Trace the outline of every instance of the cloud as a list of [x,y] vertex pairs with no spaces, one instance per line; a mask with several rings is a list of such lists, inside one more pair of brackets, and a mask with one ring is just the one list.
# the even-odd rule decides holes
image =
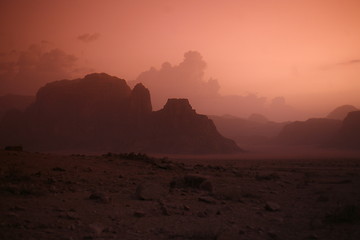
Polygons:
[[204,80],[204,72],[206,67],[206,63],[202,58],[201,54],[195,51],[190,51],[184,54],[184,59],[180,64],[172,66],[169,62],[164,62],[159,70],[152,68],[149,70],[141,73],[136,80],[136,82],[141,82],[149,88],[153,96],[153,103],[155,107],[161,107],[168,98],[177,97],[195,98],[201,96],[217,96],[220,88],[219,82],[215,79]]
[[47,49],[48,44],[43,43],[39,44],[34,44],[24,51],[13,51],[1,56],[0,61],[0,95],[11,93],[16,94],[22,94],[31,95],[35,94],[37,90],[47,82],[73,77],[76,70],[78,68],[77,63],[78,59],[75,55],[67,53],[59,48]]
[[[207,65],[200,53],[196,51],[189,51],[184,54],[184,60],[177,65],[173,65],[168,62],[164,62],[159,70],[153,67],[148,70],[141,73],[134,82],[141,82],[150,90],[151,94],[152,102],[154,109],[161,109],[166,102],[168,98],[188,98],[191,104],[196,111],[202,114],[213,115],[223,115],[228,114],[246,118],[254,113],[259,113],[270,117],[270,119],[280,121],[294,118],[297,113],[295,110],[285,103],[285,97],[280,97],[276,98],[269,104],[266,97],[262,97],[251,93],[244,95],[221,95],[219,91],[220,87],[219,81],[213,78],[205,79],[205,72]],[[272,113],[273,110],[277,113]]]
[[83,34],[78,36],[77,39],[85,43],[88,43],[96,41],[100,36],[100,34],[99,33],[95,33],[91,34],[89,33],[85,33]]
[[159,69],[153,68],[140,74],[134,82],[142,82],[145,86],[149,88],[151,93],[152,103],[155,109],[159,109],[164,105],[168,98],[188,98],[193,106],[199,113],[215,115],[230,114],[240,116],[247,116],[255,112],[264,112],[266,100],[267,98],[259,97],[255,94],[250,94],[243,96],[239,95],[223,96],[219,93],[220,87],[218,80],[213,78],[205,79],[204,75],[207,65],[200,53],[196,51],[189,51],[184,54],[184,60],[177,65],[172,65],[168,62],[164,62]]

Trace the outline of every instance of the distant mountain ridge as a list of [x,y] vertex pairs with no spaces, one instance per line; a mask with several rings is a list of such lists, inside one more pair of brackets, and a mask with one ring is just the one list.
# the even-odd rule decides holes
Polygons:
[[333,119],[342,120],[346,119],[345,118],[348,114],[349,113],[354,111],[358,111],[360,109],[358,109],[352,105],[343,105],[336,108],[329,113],[326,118]]
[[338,147],[345,148],[356,149],[360,150],[360,111],[355,111],[348,113],[348,114],[344,120],[335,140],[334,141],[334,145]]
[[153,112],[150,97],[150,92],[141,84],[137,84],[132,90],[127,84],[125,80],[102,73],[87,74],[83,79],[64,80],[48,83],[38,91],[35,102],[23,111],[13,111],[4,116],[0,124],[0,144],[4,145],[11,144],[22,144],[26,147],[37,150],[84,150],[88,149],[103,151],[134,151],[164,153],[231,153],[242,151],[233,141],[220,135],[212,121],[205,116],[197,114],[191,107],[188,101],[184,99],[170,99],[163,109]]
[[321,118],[313,118],[305,121],[298,121],[292,122],[284,126],[277,138],[278,143],[288,145],[311,145],[318,146],[327,144],[334,138],[341,127],[342,122],[340,120]]
[[233,116],[228,115],[222,116],[209,116],[209,118],[213,120],[219,132],[224,136],[228,138],[234,139],[237,143],[242,144],[266,144],[271,143],[273,139],[277,136],[282,129],[287,123],[285,122],[280,123],[267,120],[266,117],[258,114],[254,114],[247,118],[241,118]]
[[315,118],[304,121],[298,121],[292,122],[284,126],[284,127],[280,132],[276,139],[278,144],[293,145],[309,145],[334,148],[343,148],[347,149],[360,150],[360,111],[352,111],[350,110],[357,109],[350,105],[345,105],[337,108],[328,115],[327,118]]

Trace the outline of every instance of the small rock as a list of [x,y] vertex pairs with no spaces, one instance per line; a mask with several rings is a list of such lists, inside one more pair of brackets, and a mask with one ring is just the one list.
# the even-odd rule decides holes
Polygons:
[[56,167],[51,170],[55,171],[59,171],[62,172],[67,171],[65,169],[58,167]]
[[239,235],[238,231],[235,230],[237,229],[230,228],[228,229],[224,229],[221,233],[217,234],[220,235],[215,239],[220,240],[228,240],[239,239]]
[[266,202],[265,209],[268,211],[272,211],[272,212],[276,211],[280,211],[280,207],[277,203],[271,202]]
[[207,196],[201,196],[203,197],[199,197],[198,200],[206,203],[212,204],[216,204],[216,200],[214,198]]
[[135,211],[134,214],[135,217],[140,217],[138,218],[143,217],[145,216],[145,213],[141,211]]
[[89,197],[89,199],[94,200],[98,202],[105,203],[109,203],[111,199],[111,198],[103,193],[95,192],[97,193],[92,193]]
[[91,232],[97,235],[100,235],[103,231],[106,228],[101,224],[97,223],[93,223],[89,225],[89,228]]
[[212,183],[210,181],[206,180],[207,181],[202,182],[199,187],[201,190],[206,190],[204,191],[212,192],[213,188]]
[[309,235],[307,239],[312,240],[317,240],[318,238],[317,234],[311,234],[310,237]]
[[72,212],[67,212],[67,213],[59,215],[60,218],[71,220],[75,220],[79,219],[79,218],[76,213]]
[[164,203],[160,201],[159,202],[160,208],[162,212],[162,214],[166,216],[170,216],[169,210],[168,209]]
[[274,232],[270,231],[269,233],[268,231],[268,236],[272,239],[278,239],[278,235]]
[[[209,180],[205,177],[200,175],[195,174],[191,174],[189,175],[185,175],[184,177],[178,178],[174,178],[171,183],[170,186],[172,188],[193,188],[200,189],[201,184]],[[212,191],[212,185],[210,184],[206,184],[203,186],[205,191],[205,189],[207,189],[211,188]]]
[[25,211],[25,208],[20,206],[17,206],[16,204],[16,206],[9,208],[9,210],[14,211]]
[[208,216],[207,212],[203,211],[201,211],[197,213],[197,216],[201,218],[203,218],[208,217]]
[[158,200],[162,198],[166,195],[168,191],[161,185],[156,183],[149,182],[145,182],[137,186],[136,191],[136,197],[141,200]]

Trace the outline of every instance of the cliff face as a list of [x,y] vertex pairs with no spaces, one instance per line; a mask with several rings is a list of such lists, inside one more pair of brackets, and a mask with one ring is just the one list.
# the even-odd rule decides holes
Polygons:
[[213,123],[205,116],[196,114],[186,99],[170,99],[163,109],[157,112],[152,112],[149,90],[141,84],[136,85],[132,91],[124,80],[103,73],[99,74],[95,73],[86,76],[82,79],[57,81],[47,84],[38,91],[35,102],[23,112],[14,112],[6,115],[0,125],[0,144],[6,145],[15,144],[22,144],[26,147],[36,150],[81,150],[104,151],[135,151],[183,153],[222,153],[240,150],[232,141],[224,138],[218,133]]

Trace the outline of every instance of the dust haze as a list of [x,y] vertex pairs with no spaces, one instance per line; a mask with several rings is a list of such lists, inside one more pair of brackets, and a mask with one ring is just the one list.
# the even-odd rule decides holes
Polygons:
[[315,1],[231,1],[168,1],[164,0],[146,1],[101,1],[83,0],[71,1],[25,0],[19,1],[1,0],[0,8],[0,239],[127,239],[221,240],[244,239],[300,239],[317,240],[360,239],[360,96],[360,47],[360,5],[358,1],[319,0]]

